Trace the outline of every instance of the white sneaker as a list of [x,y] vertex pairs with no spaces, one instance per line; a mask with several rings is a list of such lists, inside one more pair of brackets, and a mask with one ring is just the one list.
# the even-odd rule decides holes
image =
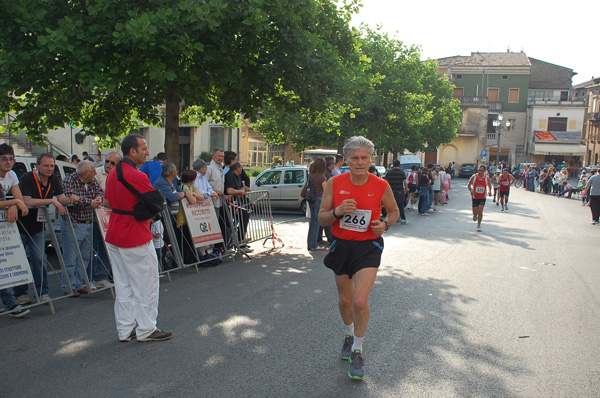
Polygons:
[[97,289],[97,285],[96,287],[95,282],[90,282],[90,285],[91,291],[96,291]]
[[31,304],[32,303],[32,299],[29,296],[25,295],[21,295],[16,299],[18,303],[18,304],[23,305]]
[[44,294],[40,296],[40,302],[47,302],[51,301],[51,299],[49,295],[48,294]]
[[96,287],[99,289],[105,288],[109,288],[115,286],[107,280],[101,280],[103,281],[98,281],[94,282]]
[[480,225],[478,225],[477,228],[477,232],[482,232],[482,229]]

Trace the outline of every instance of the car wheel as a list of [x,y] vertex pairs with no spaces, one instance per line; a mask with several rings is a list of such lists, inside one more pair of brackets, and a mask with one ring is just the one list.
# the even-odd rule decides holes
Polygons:
[[300,209],[304,215],[305,213],[306,215],[307,208],[307,204],[306,200],[302,200],[301,204]]

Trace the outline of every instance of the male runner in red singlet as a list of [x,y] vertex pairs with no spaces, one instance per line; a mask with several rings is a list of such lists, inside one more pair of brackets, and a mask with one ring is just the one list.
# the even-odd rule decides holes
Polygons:
[[[354,136],[347,141],[342,151],[351,172],[332,177],[327,183],[322,199],[318,220],[321,225],[332,225],[332,231],[335,240],[330,247],[330,251],[324,259],[324,264],[334,271],[339,300],[339,310],[346,329],[346,333],[340,357],[351,362],[351,366],[348,375],[351,379],[362,380],[364,376],[364,361],[362,355],[362,343],[367,327],[370,312],[368,298],[376,277],[383,249],[383,239],[381,235],[398,220],[399,210],[391,189],[386,181],[368,172],[374,147],[372,142],[361,136]],[[387,211],[387,217],[381,222],[380,217],[382,202]]]
[[499,179],[499,200],[502,207],[500,211],[509,210],[507,205],[509,194],[510,188],[515,180],[513,176],[508,172],[508,168],[504,168],[502,174]]
[[486,199],[486,189],[489,196],[492,196],[492,191],[490,178],[486,173],[486,169],[484,165],[480,165],[477,174],[474,174],[469,180],[467,185],[472,197],[472,201],[473,221],[477,221],[477,231],[482,233],[481,223],[483,215],[483,210]]

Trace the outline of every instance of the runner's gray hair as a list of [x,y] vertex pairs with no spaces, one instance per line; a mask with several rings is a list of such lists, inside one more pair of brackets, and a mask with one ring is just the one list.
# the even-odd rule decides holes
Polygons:
[[81,176],[82,175],[86,172],[92,171],[95,167],[93,162],[86,160],[82,160],[77,164],[76,169],[77,174]]
[[356,150],[363,147],[367,148],[372,155],[374,151],[374,144],[369,140],[363,136],[353,136],[347,140],[343,148],[343,153],[345,157],[349,157],[350,151]]

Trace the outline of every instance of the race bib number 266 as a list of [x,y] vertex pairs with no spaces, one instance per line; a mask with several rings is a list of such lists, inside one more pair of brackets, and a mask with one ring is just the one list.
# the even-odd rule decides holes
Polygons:
[[340,227],[348,230],[360,232],[366,232],[369,226],[372,210],[361,210],[359,209],[352,213],[346,214],[340,220]]

